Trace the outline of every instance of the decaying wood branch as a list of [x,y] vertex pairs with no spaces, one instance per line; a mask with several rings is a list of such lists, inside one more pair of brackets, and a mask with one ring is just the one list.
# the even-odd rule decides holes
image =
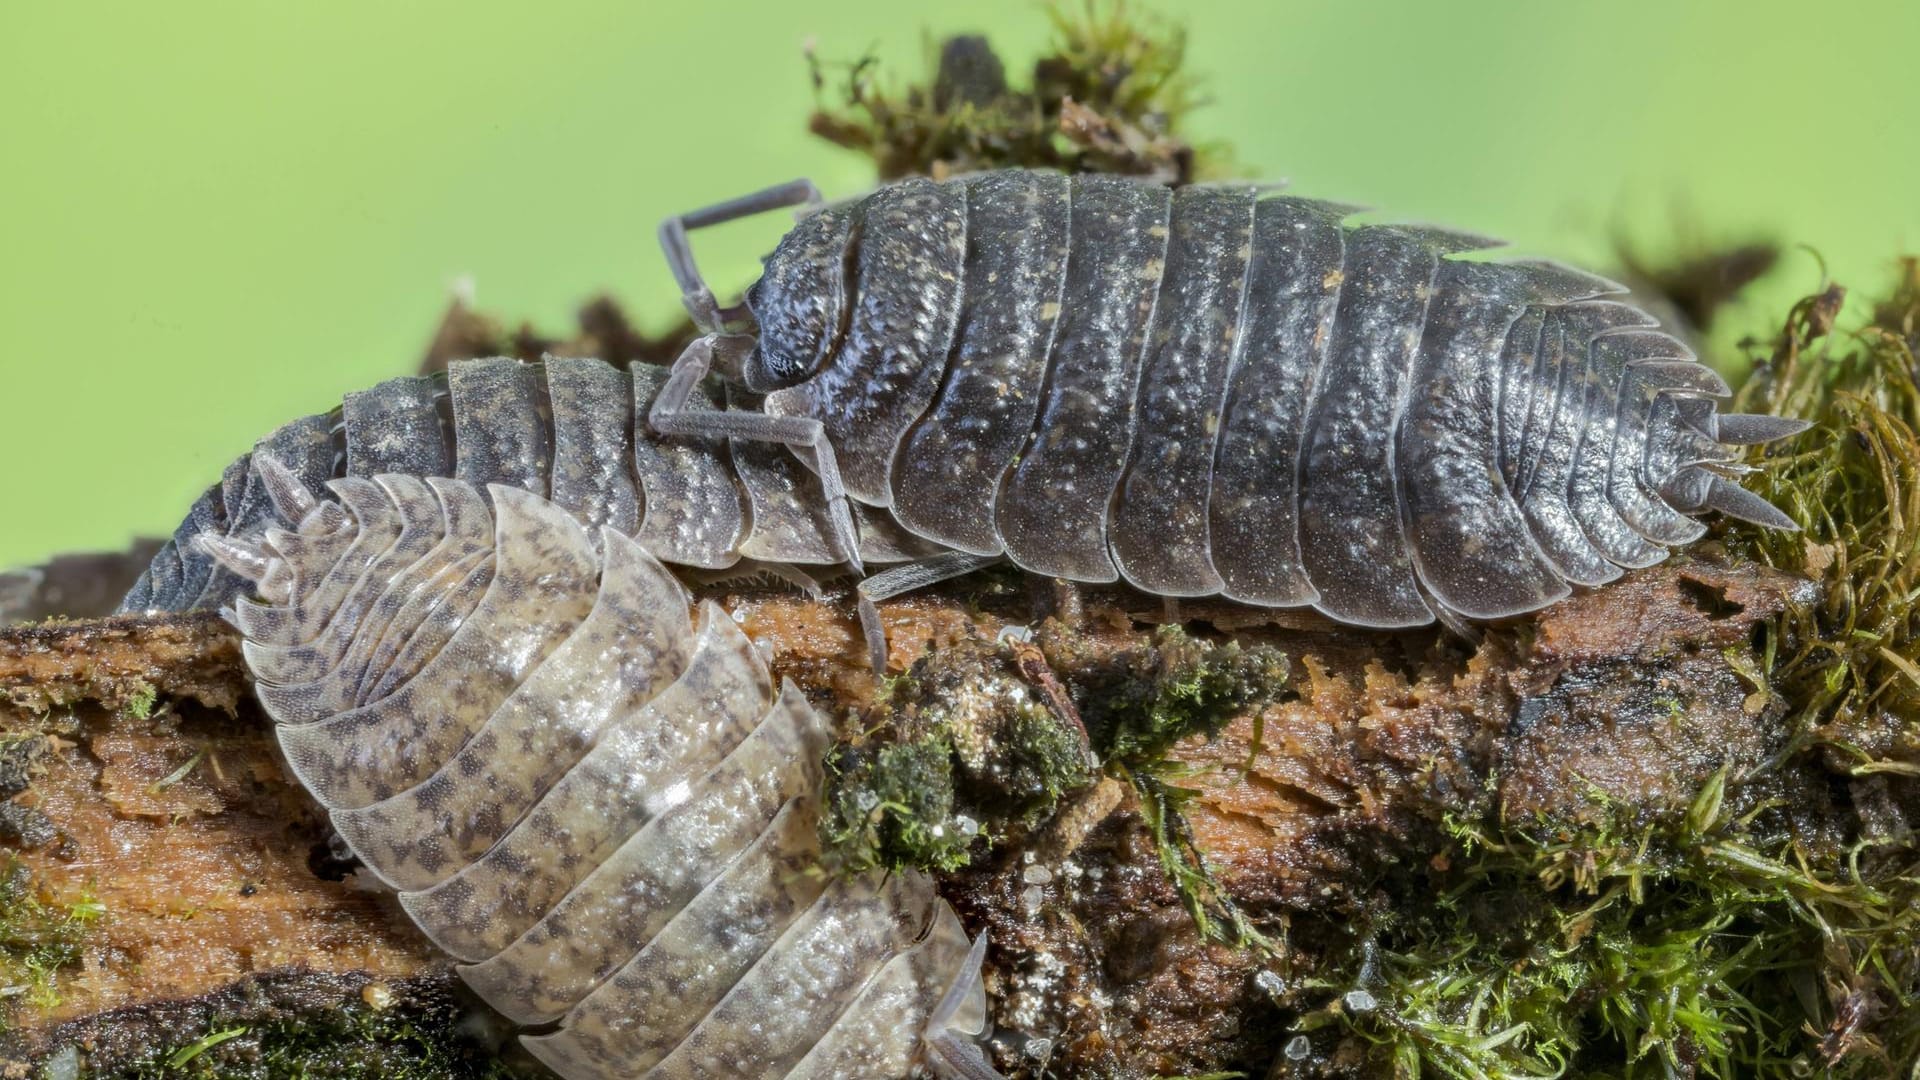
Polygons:
[[[1611,802],[1657,816],[1687,802],[1716,767],[1769,754],[1780,738],[1779,711],[1740,676],[1759,627],[1810,586],[1786,575],[1699,556],[1647,571],[1465,644],[1431,632],[1367,635],[1293,613],[1272,617],[1230,605],[1190,607],[1177,613],[1209,637],[1275,647],[1292,659],[1293,690],[1263,710],[1264,732],[1256,752],[1252,714],[1233,717],[1218,737],[1181,740],[1171,757],[1198,770],[1185,812],[1195,842],[1233,902],[1263,918],[1307,922],[1360,901],[1384,863],[1432,858],[1440,819],[1494,800],[1512,814],[1580,816],[1603,790]],[[43,910],[91,912],[71,960],[49,975],[38,1006],[18,1005],[8,1051],[23,1064],[80,1043],[97,1071],[152,1053],[160,1029],[174,1048],[246,1021],[267,987],[304,1009],[391,1007],[397,993],[441,1001],[454,991],[446,968],[388,898],[330,850],[324,820],[282,771],[266,725],[247,699],[233,635],[212,615],[29,626],[0,634],[5,737],[28,766],[12,802],[47,823],[13,855]],[[1133,788],[1112,777],[1071,792],[1057,811],[945,879],[945,889],[971,923],[992,933],[991,982],[1006,1065],[1050,1063],[1057,1076],[1199,1071],[1271,1050],[1273,1008],[1255,975],[1274,966],[1269,954],[1204,939],[1160,865]],[[1120,658],[1152,649],[1161,604],[1126,592],[1092,592],[1065,606],[1004,576],[887,606],[896,665],[991,647],[1004,627],[1038,625],[1037,643],[1063,686],[1079,689]],[[817,702],[848,718],[869,707],[877,689],[846,605],[723,583],[709,588]],[[986,684],[971,678],[953,684],[960,699]],[[1317,946],[1297,933],[1302,958]]]

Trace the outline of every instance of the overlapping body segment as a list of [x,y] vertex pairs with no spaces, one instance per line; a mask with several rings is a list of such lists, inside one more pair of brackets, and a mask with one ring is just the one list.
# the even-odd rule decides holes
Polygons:
[[1112,581],[1118,577],[1108,545],[1108,520],[1133,432],[1139,367],[1164,274],[1172,198],[1166,190],[1108,177],[1079,177],[1074,181],[1068,264],[1061,312],[1047,356],[1041,406],[1016,462],[998,482],[993,522],[1012,561],[1034,572],[1083,581]]
[[[1011,171],[897,184],[804,217],[779,244],[731,322],[696,342],[674,367],[618,371],[591,360],[456,363],[446,380],[401,378],[349,398],[336,416],[301,419],[261,442],[316,496],[327,477],[389,468],[547,494],[581,520],[614,528],[666,563],[718,570],[745,559],[776,566],[911,564],[860,588],[876,599],[1002,558],[1035,573],[1085,582],[1119,582],[1164,597],[1217,595],[1265,607],[1311,606],[1344,623],[1385,629],[1519,614],[1655,561],[1701,534],[1706,509],[1782,527],[1785,517],[1738,493],[1738,447],[1793,433],[1793,425],[1717,416],[1725,384],[1606,281],[1548,263],[1487,259],[1484,239],[1427,227],[1353,222],[1351,208],[1239,184],[1168,189],[1127,178]],[[139,607],[232,603],[241,583],[192,549],[192,533],[250,534],[277,524],[263,481],[243,458],[199,503],[126,602]],[[434,621],[352,578],[311,594],[409,626]],[[262,626],[261,641],[305,646],[307,628]],[[314,642],[303,655],[311,668],[338,642]]]
[[1137,392],[1138,416],[1110,528],[1110,545],[1122,577],[1144,591],[1166,596],[1202,596],[1219,592],[1223,585],[1209,547],[1208,503],[1225,387],[1234,358],[1240,354],[1250,280],[1256,191],[1250,187],[1192,187],[1177,192],[1171,210],[1165,278],[1143,359]]
[[906,527],[950,547],[979,554],[999,554],[1005,547],[992,521],[997,482],[1020,450],[1039,408],[1048,358],[1063,305],[1075,184],[1065,176],[1015,171],[982,175],[970,191],[963,302],[942,385],[931,408],[900,443],[892,487],[895,514]]
[[851,319],[844,341],[812,380],[770,393],[765,406],[770,415],[807,417],[822,422],[837,453],[848,493],[870,507],[891,505],[892,471],[897,444],[935,395],[960,313],[968,215],[966,185],[958,183],[937,184],[916,178],[882,189],[858,203],[860,237],[852,260]]
[[1386,629],[1432,622],[1433,614],[1416,580],[1396,485],[1394,445],[1405,403],[1422,389],[1412,385],[1411,371],[1426,325],[1442,256],[1484,245],[1472,239],[1428,229],[1367,225],[1346,236],[1342,282],[1325,363],[1301,435],[1299,542],[1310,577],[1320,594],[1315,606],[1343,622]]
[[[819,867],[817,795],[831,728],[791,683],[776,687],[759,653],[722,609],[704,604],[695,630],[685,589],[642,545],[605,524],[595,528],[540,496],[496,483],[487,502],[468,483],[387,476],[334,482],[359,498],[300,506],[297,481],[267,458],[261,466],[279,487],[281,516],[301,518],[298,527],[239,539],[211,535],[212,550],[268,595],[259,610],[314,612],[317,640],[344,640],[339,657],[364,655],[355,638],[407,632],[370,616],[377,605],[336,602],[328,583],[351,575],[360,594],[383,595],[382,581],[417,591],[433,580],[452,590],[447,553],[388,525],[408,499],[491,514],[495,571],[437,652],[402,671],[387,694],[319,719],[262,694],[289,760],[369,870],[401,891],[401,904],[431,939],[466,963],[460,971],[478,993],[513,1021],[559,1025],[528,1045],[566,1078],[781,1076],[805,1060],[886,1062],[889,1072],[845,1073],[886,1079],[933,1067],[924,1043],[931,1034],[949,1052],[980,1031],[978,961],[927,878],[911,874],[834,880]],[[322,658],[248,640],[256,679],[335,674]],[[371,554],[353,544],[301,545],[365,530]],[[369,673],[356,668],[339,674],[360,684],[340,699],[362,702]],[[938,1007],[956,990],[973,1003],[958,1020]],[[358,552],[347,574],[319,564]]]
[[1444,609],[1469,618],[1492,618],[1542,607],[1568,594],[1567,580],[1541,551],[1499,469],[1499,442],[1487,434],[1498,430],[1500,372],[1496,369],[1510,334],[1530,307],[1568,303],[1607,289],[1607,282],[1556,267],[1443,260],[1436,274],[1425,329],[1411,368],[1409,395],[1394,447],[1395,480],[1410,550],[1421,584]]
[[[809,565],[839,562],[821,530],[825,515],[817,483],[783,450],[747,444],[739,452],[724,438],[663,436],[646,425],[646,410],[667,376],[663,368],[617,369],[598,360],[555,357],[535,364],[504,358],[455,362],[444,376],[396,378],[348,396],[334,414],[301,418],[265,437],[196,503],[171,543],[122,603],[123,610],[210,608],[236,604],[244,613],[251,586],[204,553],[195,539],[209,532],[240,538],[296,525],[277,512],[254,462],[255,455],[272,456],[310,497],[333,501],[354,496],[374,473],[422,478],[460,477],[484,504],[489,483],[547,496],[577,519],[634,537],[652,556],[676,565],[726,568],[745,558]],[[726,391],[717,381],[698,390],[696,407],[720,412]],[[350,487],[334,491],[328,481],[352,477]],[[343,591],[357,582],[361,567],[338,585]],[[786,485],[766,502],[768,483]],[[328,571],[343,578],[348,571],[329,563]],[[364,548],[371,542],[362,531],[354,533]],[[287,634],[260,629],[263,639]]]
[[1303,199],[1268,197],[1256,203],[1252,253],[1238,353],[1231,367],[1208,495],[1209,543],[1226,597],[1244,602],[1282,608],[1310,604],[1319,593],[1305,571],[1298,536],[1300,435],[1313,391],[1319,384],[1344,275],[1344,231],[1339,224],[1350,208]]
[[[947,342],[912,335],[921,371],[890,368],[856,387],[857,355],[820,332],[752,343],[759,372],[779,371],[786,399],[806,401],[831,444],[854,411],[876,407],[879,387],[939,382],[934,404],[879,405],[875,432],[901,430],[889,496],[902,526],[972,556],[1002,555],[1028,571],[1092,583],[1119,579],[1159,597],[1215,595],[1273,607],[1312,605],[1340,622],[1381,629],[1504,617],[1550,604],[1576,585],[1601,583],[1699,536],[1704,480],[1674,478],[1690,469],[1716,475],[1732,491],[1737,452],[1712,438],[1711,402],[1726,386],[1638,310],[1603,298],[1623,289],[1551,262],[1485,260],[1491,240],[1430,227],[1349,223],[1350,208],[1233,185],[1166,190],[1118,178],[1074,178],[1062,203],[1031,173],[948,180],[964,210],[967,271],[958,297],[959,329]],[[810,276],[776,252],[747,306],[776,316],[801,306],[774,284]],[[858,275],[847,279],[847,340],[878,341],[886,330],[860,312]],[[1726,494],[1719,502],[1772,527],[1785,520]],[[1031,422],[1010,460],[980,448],[1009,446],[1019,421]],[[1066,235],[1064,273],[1051,255],[1054,233]],[[1060,276],[1059,309],[1035,303]],[[978,512],[985,492],[993,492],[992,522]],[[1012,220],[1032,222],[1025,236],[1006,235]],[[978,564],[956,557],[928,565],[962,568]]]

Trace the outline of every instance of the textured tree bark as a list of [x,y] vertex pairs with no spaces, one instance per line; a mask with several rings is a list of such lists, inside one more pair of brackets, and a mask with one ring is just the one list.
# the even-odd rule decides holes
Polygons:
[[[45,933],[65,931],[74,948],[32,1001],[16,1001],[3,1055],[17,1066],[69,1045],[85,1045],[94,1069],[102,1071],[193,1042],[279,1001],[278,1009],[326,1010],[361,998],[388,1004],[395,986],[406,997],[447,993],[449,975],[384,894],[360,887],[328,853],[325,823],[282,771],[267,728],[248,701],[237,636],[212,613],[151,618],[129,617],[11,629],[0,635],[0,682],[11,704],[0,708],[0,737],[17,768],[10,807],[33,823],[16,831],[10,871],[20,879],[1,919],[15,923],[28,907]],[[17,983],[28,974],[16,941],[9,941],[8,974]]]

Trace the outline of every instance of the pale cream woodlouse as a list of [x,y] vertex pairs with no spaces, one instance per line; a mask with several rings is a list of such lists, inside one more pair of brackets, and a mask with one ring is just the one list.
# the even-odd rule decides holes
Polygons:
[[241,539],[208,534],[205,547],[259,592],[228,609],[289,766],[369,870],[398,891],[404,908],[487,1003],[518,1024],[558,1026],[524,1040],[533,1053],[569,1080],[623,1077],[905,1077],[917,1069],[966,1080],[995,1076],[974,1039],[986,1022],[980,951],[926,876],[911,872],[840,879],[821,872],[816,807],[830,726],[790,682],[775,688],[759,652],[725,611],[708,601],[690,621],[688,593],[663,565],[618,528],[589,529],[564,508],[515,487],[389,474],[332,481],[336,501],[314,501],[295,476],[264,456],[257,469],[280,514],[300,524]]

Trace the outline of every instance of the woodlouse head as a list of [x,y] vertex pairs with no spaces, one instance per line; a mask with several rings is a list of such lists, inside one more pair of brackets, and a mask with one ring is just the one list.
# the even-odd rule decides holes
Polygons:
[[851,207],[835,207],[805,218],[790,231],[766,260],[762,277],[747,291],[746,304],[759,328],[759,344],[744,366],[746,385],[755,392],[768,392],[801,382],[821,369],[845,335],[850,315],[850,261],[857,246],[858,220]]

